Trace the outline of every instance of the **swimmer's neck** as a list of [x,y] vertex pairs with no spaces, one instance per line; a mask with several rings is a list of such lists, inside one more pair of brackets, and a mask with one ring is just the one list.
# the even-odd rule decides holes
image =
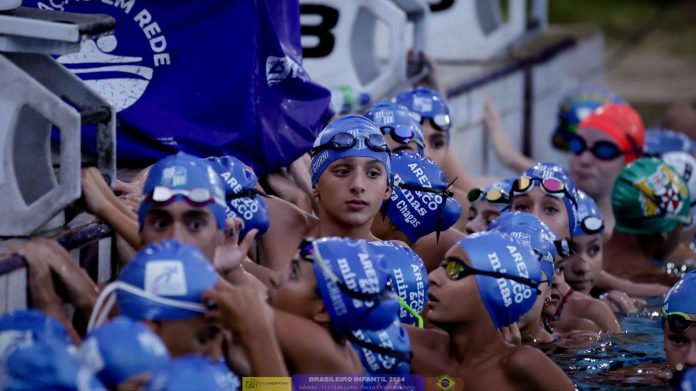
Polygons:
[[451,327],[447,331],[450,337],[449,355],[451,360],[455,360],[458,364],[459,369],[458,373],[462,373],[465,368],[478,365],[483,362],[488,360],[493,357],[503,354],[511,346],[504,342],[501,335],[495,327],[487,314],[482,314],[482,317],[472,322],[460,323]]
[[[387,240],[396,241],[400,241],[406,244],[409,248],[413,248],[415,242],[411,240],[400,230],[392,224],[390,224],[388,229],[379,239],[387,241]],[[375,218],[381,218],[379,215]]]
[[552,334],[551,334],[543,328],[541,318],[539,317],[530,322],[525,328],[520,328],[521,335],[523,344],[529,344],[547,343],[555,341]]
[[379,240],[371,233],[370,229],[372,224],[371,220],[366,224],[358,226],[349,226],[331,221],[330,219],[325,216],[320,216],[318,223],[312,231],[311,237],[319,238],[332,237],[334,236],[353,239],[363,239],[372,241]]

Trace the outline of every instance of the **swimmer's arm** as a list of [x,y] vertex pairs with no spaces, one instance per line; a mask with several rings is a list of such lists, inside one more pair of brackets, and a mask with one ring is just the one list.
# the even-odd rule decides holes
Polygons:
[[100,173],[94,168],[83,169],[81,178],[82,194],[85,200],[86,208],[88,212],[97,216],[112,227],[118,235],[124,238],[132,248],[139,249],[142,245],[139,234],[137,216],[120,201],[106,183]]
[[275,327],[283,354],[289,367],[294,368],[294,373],[301,374],[319,373],[330,374],[343,374],[356,373],[356,369],[352,363],[346,360],[339,350],[340,349],[332,337],[323,327],[312,321],[274,308],[275,320]]
[[503,129],[502,122],[502,118],[499,110],[488,94],[486,95],[484,106],[484,126],[487,130],[496,154],[502,163],[506,166],[517,172],[522,172],[534,165],[533,161],[515,149],[508,138]]
[[[623,331],[614,313],[611,309],[608,304],[598,299],[590,298],[591,301],[583,305],[585,309],[584,313],[582,316],[593,321],[605,332],[618,333]],[[577,302],[582,304],[582,301]]]
[[301,241],[310,231],[313,226],[316,225],[317,218],[301,210],[294,205],[277,197],[271,196],[265,199],[268,210],[270,222],[270,226],[268,230],[263,236],[262,241],[259,242],[264,256],[260,264],[272,270],[277,270],[282,268],[287,265],[296,251],[297,247]]
[[506,366],[505,371],[509,381],[518,389],[535,390],[550,390],[555,391],[570,390],[574,390],[574,385],[565,373],[555,364],[539,350],[530,346],[521,346],[514,349],[504,364]]
[[615,276],[605,271],[602,271],[596,284],[596,287],[603,290],[617,290],[622,291],[631,296],[639,296],[643,297],[648,296],[663,296],[669,291],[670,287],[661,284],[651,283],[638,283],[622,278]]

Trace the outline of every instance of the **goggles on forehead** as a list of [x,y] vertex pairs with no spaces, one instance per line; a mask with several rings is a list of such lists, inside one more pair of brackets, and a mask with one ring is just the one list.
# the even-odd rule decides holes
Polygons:
[[431,117],[425,116],[414,112],[413,116],[422,126],[427,119],[431,125],[435,130],[448,132],[452,127],[450,116],[447,114],[437,114]]
[[535,289],[539,295],[541,293],[538,287],[539,284],[530,279],[518,276],[497,272],[483,270],[474,268],[475,267],[470,266],[460,259],[455,257],[447,257],[441,264],[450,280],[459,280],[470,275],[482,275],[495,278],[501,278],[508,279]]
[[498,188],[492,188],[486,192],[482,189],[478,188],[474,188],[468,192],[467,197],[469,202],[472,203],[479,200],[484,200],[490,203],[499,203],[508,204],[510,200],[509,199],[509,195]]
[[668,324],[671,331],[678,333],[682,333],[686,331],[692,324],[696,324],[696,321],[691,320],[690,316],[683,312],[666,312],[663,307],[662,314]]
[[342,151],[347,150],[355,146],[359,139],[363,139],[365,143],[366,147],[376,152],[389,152],[389,147],[383,134],[379,133],[372,133],[366,136],[355,136],[346,132],[340,132],[332,136],[329,141],[321,145],[314,147],[310,150],[310,156],[314,156],[320,152],[329,149]]
[[170,204],[175,201],[177,196],[183,196],[186,201],[194,206],[202,207],[212,203],[216,203],[224,207],[224,201],[220,200],[208,189],[204,188],[182,189],[173,189],[163,186],[155,186],[152,191],[144,197],[146,201],[164,205]]
[[600,233],[604,228],[603,220],[596,216],[588,216],[581,220],[581,228],[585,233],[590,235]]
[[378,302],[385,298],[387,294],[386,290],[376,293],[365,293],[352,290],[342,282],[329,266],[328,266],[319,253],[318,249],[314,245],[314,238],[304,238],[300,244],[299,249],[301,259],[311,262],[319,266],[325,276],[335,284],[343,293],[351,298],[363,301]]
[[526,194],[532,191],[535,183],[538,183],[540,188],[545,194],[558,198],[562,198],[566,197],[577,207],[576,201],[567,188],[564,182],[559,179],[551,177],[549,178],[544,178],[521,176],[513,181],[512,186],[512,194]]
[[380,127],[380,130],[384,135],[389,134],[393,140],[399,143],[403,144],[407,144],[411,142],[415,142],[417,146],[421,148],[425,148],[423,142],[416,137],[416,132],[408,126],[404,125],[386,125]]
[[690,225],[692,221],[692,216],[690,213],[685,216],[679,216],[672,213],[668,212],[665,208],[660,202],[655,200],[655,196],[648,193],[639,187],[632,182],[624,178],[620,178],[618,179],[640,191],[647,200],[651,203],[659,210],[658,214],[650,216],[645,216],[638,219],[641,220],[645,220],[655,218],[663,218],[676,221],[684,225]]
[[576,133],[568,134],[568,150],[572,152],[576,155],[581,155],[584,151],[589,150],[593,156],[600,160],[609,161],[626,154],[634,154],[641,155],[642,151],[636,148],[635,142],[631,136],[627,135],[627,139],[635,147],[631,150],[624,151],[620,149],[620,147],[613,142],[604,140],[596,142],[590,147],[587,146],[586,140]]

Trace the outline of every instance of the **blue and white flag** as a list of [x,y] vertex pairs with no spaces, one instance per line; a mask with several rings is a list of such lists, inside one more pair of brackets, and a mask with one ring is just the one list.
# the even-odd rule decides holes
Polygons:
[[[291,162],[308,150],[316,135],[330,115],[330,92],[309,79],[302,67],[298,0],[284,1],[263,0],[243,1],[209,0],[205,1],[159,0],[28,0],[22,5],[69,12],[110,14],[117,20],[116,33],[85,42],[80,52],[59,56],[58,60],[112,104],[118,112],[118,160],[120,165],[143,166],[174,152],[182,151],[199,156],[233,155],[251,166],[261,175]],[[94,154],[95,132],[87,128],[83,135],[83,147]]]

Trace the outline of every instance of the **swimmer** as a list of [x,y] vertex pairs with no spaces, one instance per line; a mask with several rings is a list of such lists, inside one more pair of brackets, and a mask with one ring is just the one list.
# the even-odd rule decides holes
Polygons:
[[664,334],[664,348],[668,364],[672,370],[688,370],[696,367],[696,321],[696,286],[696,271],[689,271],[672,288],[665,298],[662,308],[662,318]]
[[468,192],[469,208],[468,220],[465,229],[467,234],[486,231],[491,223],[500,216],[503,211],[509,209],[509,196],[512,179],[504,179],[482,189],[476,188]]

